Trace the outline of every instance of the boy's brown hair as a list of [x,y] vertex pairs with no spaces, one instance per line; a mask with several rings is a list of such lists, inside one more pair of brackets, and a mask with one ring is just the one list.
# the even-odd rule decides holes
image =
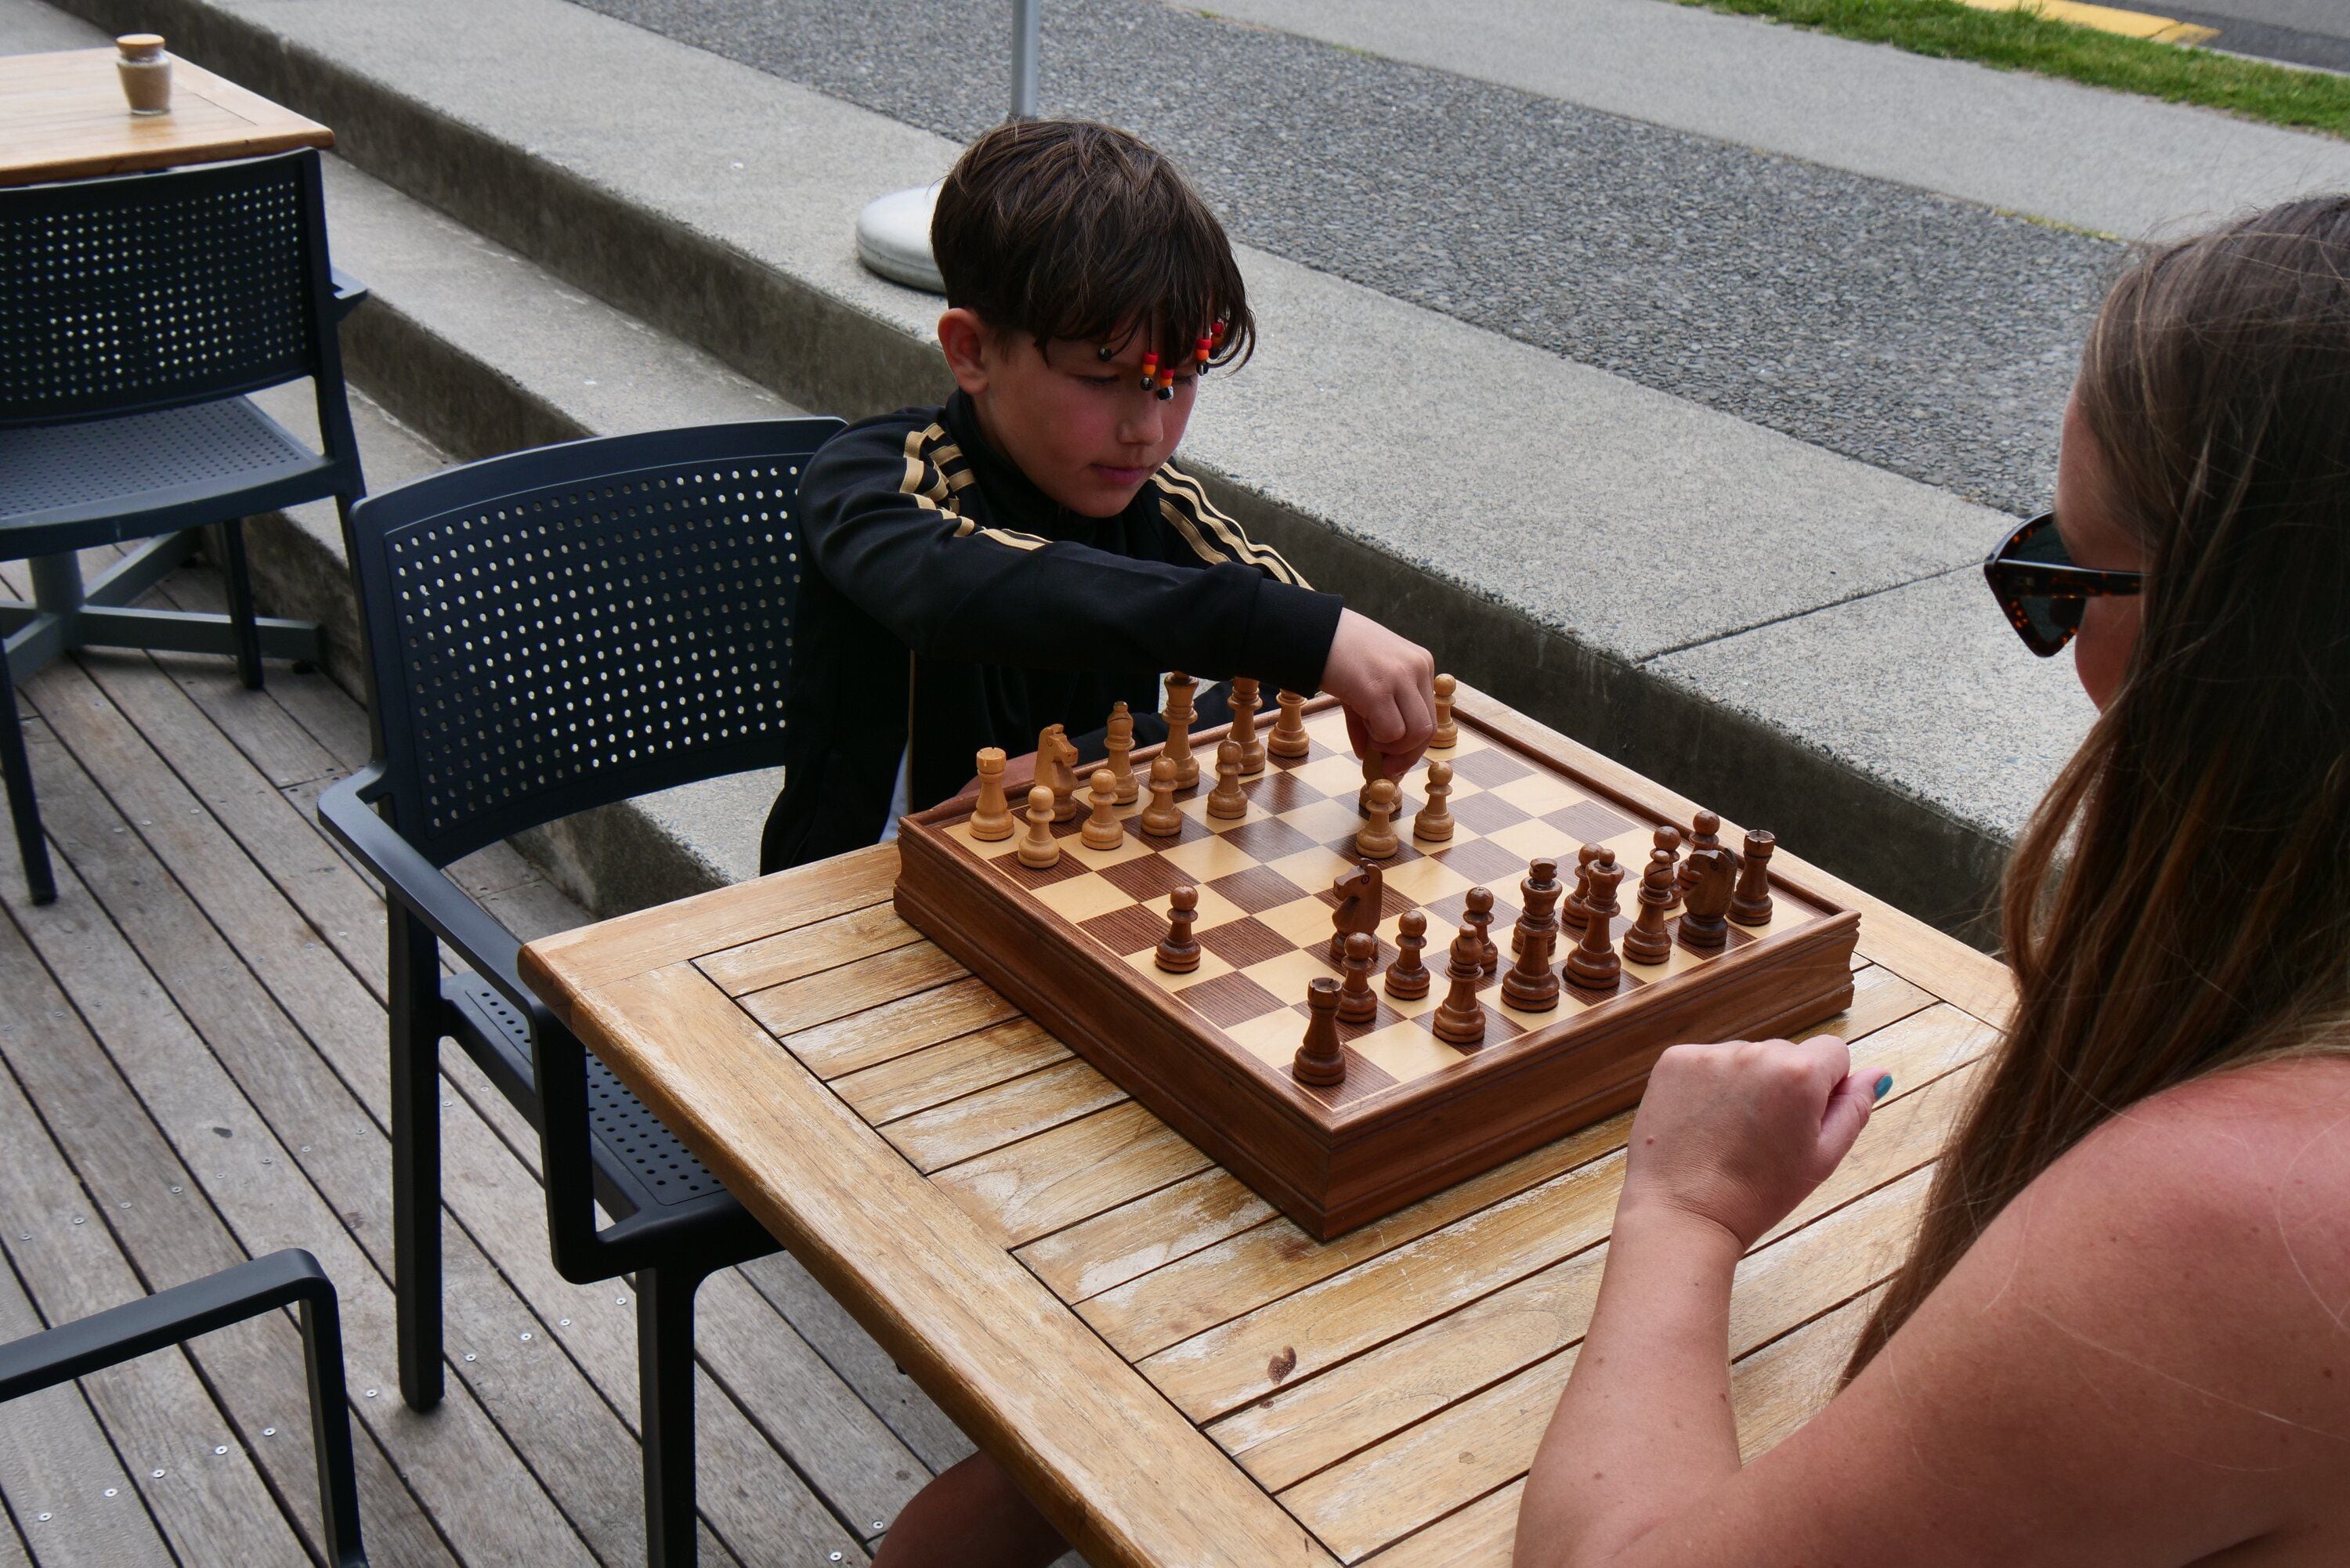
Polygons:
[[1253,346],[1253,321],[1229,242],[1215,214],[1164,156],[1127,132],[1087,120],[1014,120],[990,130],[966,150],[941,185],[931,229],[932,247],[951,306],[971,309],[993,328],[1027,332],[1042,346],[1052,338],[1108,343],[1136,329],[1178,370],[1190,367],[1195,340],[1221,317],[1227,327],[1211,364],[1243,361]]

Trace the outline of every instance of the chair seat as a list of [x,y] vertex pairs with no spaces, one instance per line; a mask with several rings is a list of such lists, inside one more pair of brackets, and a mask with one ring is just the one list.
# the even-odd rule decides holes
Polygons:
[[[328,493],[340,465],[305,445],[246,397],[235,397],[174,409],[65,424],[0,430],[0,550],[11,557],[138,537],[240,516]],[[43,529],[73,528],[71,539],[38,540]]]
[[[600,1196],[608,1206],[632,1212],[649,1208],[668,1209],[697,1199],[729,1197],[723,1184],[591,1052],[586,1061],[592,1151]],[[476,976],[461,974],[443,981],[443,995],[475,1038],[458,1037],[510,1100],[535,1116],[536,1100],[527,1021],[504,996]],[[477,1046],[486,1047],[495,1059],[485,1061]]]

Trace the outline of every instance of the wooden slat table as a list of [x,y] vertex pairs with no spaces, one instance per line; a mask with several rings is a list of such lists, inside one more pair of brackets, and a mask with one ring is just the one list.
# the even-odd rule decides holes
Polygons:
[[[1617,1193],[1628,1116],[1568,1137],[1326,1244],[1315,1242],[897,918],[889,906],[897,855],[885,846],[541,940],[524,950],[528,981],[716,1171],[940,1403],[1009,1467],[1095,1564],[1507,1563],[1521,1481],[1590,1315]],[[1899,1258],[1935,1157],[2012,997],[2008,972],[1994,961],[1811,868],[1863,913],[1853,1007],[1828,1025],[1897,1084],[1843,1168],[1742,1263],[1732,1306],[1733,1385],[1744,1447],[1767,1448],[1824,1401],[1876,1287]],[[1683,821],[1693,805],[1465,689],[1461,704]]]
[[334,139],[328,129],[175,56],[172,109],[161,116],[131,116],[117,78],[114,49],[104,48],[0,57],[0,185],[26,184],[166,168],[310,147],[329,148]]

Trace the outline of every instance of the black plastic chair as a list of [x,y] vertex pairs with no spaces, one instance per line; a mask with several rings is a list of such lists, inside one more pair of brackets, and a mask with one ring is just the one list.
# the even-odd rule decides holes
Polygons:
[[304,1343],[325,1544],[334,1568],[364,1564],[337,1299],[333,1285],[310,1252],[287,1249],[0,1346],[0,1405],[287,1305],[296,1305]]
[[[0,763],[34,902],[56,897],[12,687],[70,648],[103,646],[234,654],[245,686],[259,687],[263,656],[315,661],[321,651],[315,624],[256,618],[240,526],[242,518],[332,494],[343,510],[365,489],[346,397],[337,329],[365,291],[329,267],[318,153],[309,149],[256,160],[0,191],[0,559],[31,559],[35,602],[0,601],[8,679],[0,680]],[[195,528],[219,526],[232,613],[224,617],[128,607],[193,551]],[[313,452],[244,395],[306,377],[313,379],[323,451]],[[85,586],[74,551],[135,539],[153,540]]]
[[[695,1560],[693,1295],[707,1273],[776,1251],[778,1243],[520,981],[516,941],[444,874],[450,861],[528,827],[635,794],[778,762],[797,581],[794,511],[802,463],[841,421],[799,418],[583,441],[464,465],[359,503],[346,530],[366,628],[375,760],[320,798],[326,827],[384,883],[389,907],[395,1260],[402,1397],[427,1409],[442,1394],[437,1054],[441,1037],[454,1039],[538,1128],[554,1262],[576,1283],[636,1274],[649,1560],[687,1564]],[[446,941],[473,973],[441,980],[439,942]],[[625,1217],[599,1233],[592,1203]]]

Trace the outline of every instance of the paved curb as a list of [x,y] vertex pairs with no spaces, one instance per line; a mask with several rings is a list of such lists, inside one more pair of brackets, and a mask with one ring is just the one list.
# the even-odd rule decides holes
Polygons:
[[[808,406],[855,412],[935,398],[945,381],[934,348],[904,323],[809,279],[794,276],[686,223],[649,210],[561,165],[415,102],[341,60],[328,58],[200,0],[65,0],[68,8],[107,27],[159,26],[184,53],[338,128],[344,154],[379,176],[535,258],[578,286],[712,353]],[[1737,819],[1769,822],[1815,861],[1943,925],[1964,929],[1984,904],[2007,841],[1998,826],[1966,818],[1650,667],[1597,651],[1583,639],[1331,523],[1264,486],[1210,477],[1218,500],[1316,577],[1345,583],[1355,604],[1429,643],[1447,668]],[[495,367],[470,362],[391,311],[369,321],[353,320],[350,363],[363,385],[377,376],[395,411],[462,447],[560,438],[568,432],[549,409],[497,389]],[[288,568],[287,592],[317,592],[308,567]]]

